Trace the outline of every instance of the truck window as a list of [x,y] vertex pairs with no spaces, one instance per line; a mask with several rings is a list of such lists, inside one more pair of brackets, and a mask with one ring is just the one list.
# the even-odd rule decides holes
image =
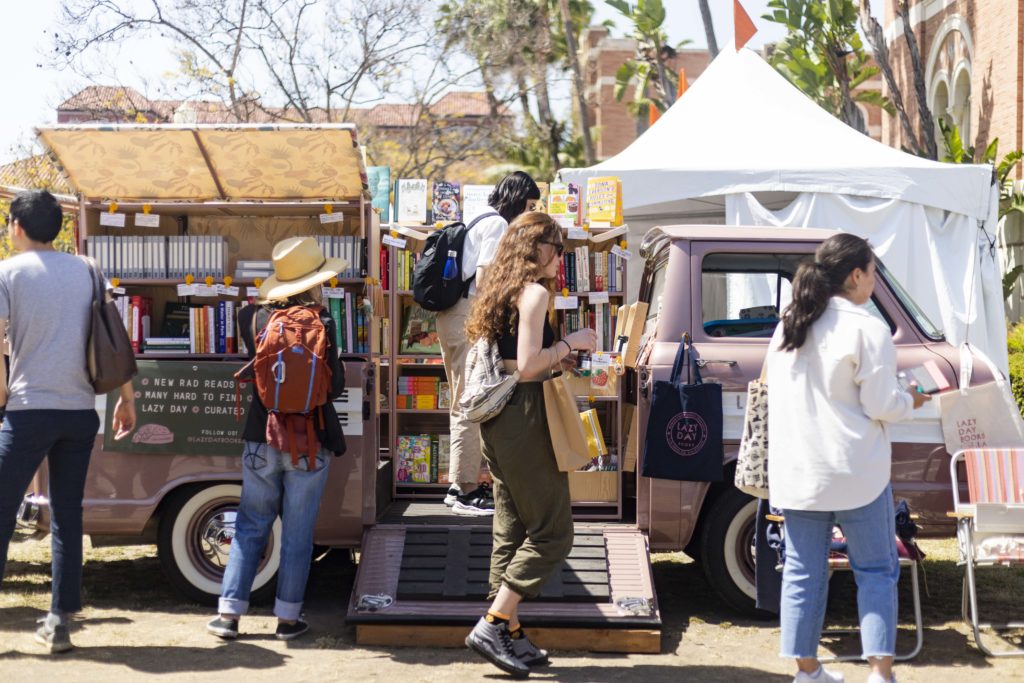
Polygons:
[[739,254],[713,253],[704,257],[701,276],[702,320],[705,333],[712,337],[745,337],[766,338],[771,336],[779,319],[779,313],[790,303],[792,296],[791,280],[798,264],[807,254],[743,253]]
[[667,252],[655,261],[652,268],[647,300],[649,306],[643,330],[643,338],[649,338],[654,332],[662,301],[666,280],[666,272],[668,261]]

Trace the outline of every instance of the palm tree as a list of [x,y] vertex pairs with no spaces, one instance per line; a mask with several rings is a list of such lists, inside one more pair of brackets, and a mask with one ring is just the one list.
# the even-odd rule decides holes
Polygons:
[[718,55],[719,51],[716,38],[710,10],[708,0],[698,0],[701,16],[705,32],[708,47],[712,60]]

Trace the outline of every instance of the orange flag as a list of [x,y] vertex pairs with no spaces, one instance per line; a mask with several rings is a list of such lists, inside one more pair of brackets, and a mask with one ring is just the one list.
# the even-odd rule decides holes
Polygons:
[[653,125],[660,117],[661,113],[655,105],[652,102],[648,107],[648,120],[649,126]]
[[738,0],[734,0],[734,18],[735,44],[737,51],[743,47],[753,36],[758,31],[753,22]]
[[685,68],[680,66],[679,72],[679,76],[676,99],[678,100],[686,91],[688,87],[686,76]]

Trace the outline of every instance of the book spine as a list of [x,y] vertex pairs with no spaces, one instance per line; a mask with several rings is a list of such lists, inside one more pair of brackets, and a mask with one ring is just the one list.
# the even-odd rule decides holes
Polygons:
[[438,483],[438,476],[439,439],[437,434],[431,434],[431,441],[430,468],[430,483]]
[[131,346],[136,353],[141,352],[142,336],[142,298],[139,296],[132,296],[130,300],[130,314]]
[[227,306],[227,302],[222,300],[218,302],[217,321],[218,336],[217,353],[227,353],[227,338],[226,319],[227,315],[226,310]]
[[333,321],[335,332],[335,338],[338,350],[345,352],[344,337],[342,333],[341,310],[341,300],[336,297],[329,298],[329,309]]
[[352,292],[345,291],[346,317],[346,335],[348,343],[348,353],[354,353],[356,346],[354,315],[354,310]]
[[195,354],[197,351],[197,336],[196,338],[197,331],[196,308],[188,308],[189,316],[189,337],[190,353]]
[[207,353],[216,353],[217,330],[216,319],[216,309],[212,306],[205,307],[207,319],[206,320],[207,328],[206,326],[207,338],[206,343]]
[[237,353],[236,336],[235,309],[234,301],[227,301],[225,309],[226,318],[225,325],[225,343],[226,353]]

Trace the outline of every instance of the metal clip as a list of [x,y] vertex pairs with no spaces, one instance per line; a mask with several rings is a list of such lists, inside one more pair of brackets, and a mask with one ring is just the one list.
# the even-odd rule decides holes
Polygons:
[[381,593],[376,595],[366,594],[360,596],[356,606],[356,611],[365,611],[374,612],[385,609],[391,606],[394,602],[393,598],[389,595]]
[[650,599],[642,597],[624,597],[614,601],[620,615],[641,616],[639,617],[651,616],[653,612],[653,608]]

